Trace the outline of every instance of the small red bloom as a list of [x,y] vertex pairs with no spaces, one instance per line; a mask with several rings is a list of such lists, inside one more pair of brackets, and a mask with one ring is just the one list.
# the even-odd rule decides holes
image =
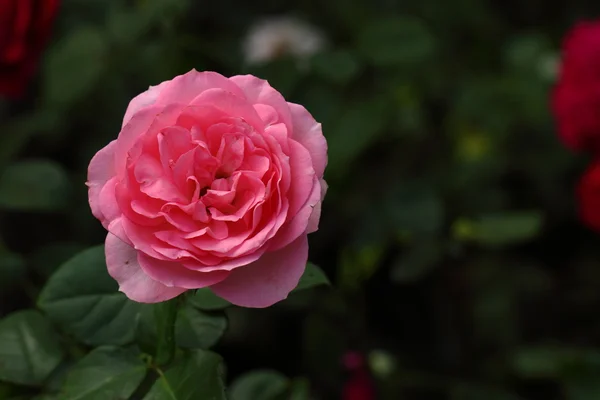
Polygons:
[[582,22],[576,25],[566,36],[563,43],[559,78],[552,95],[552,108],[558,127],[559,135],[566,145],[575,150],[588,150],[593,151],[600,150],[600,21],[593,22]]
[[20,97],[26,89],[28,83],[35,71],[39,57],[49,37],[52,23],[57,12],[59,0],[0,0],[0,94],[12,97]]
[[588,226],[596,231],[600,231],[600,161],[596,161],[589,166],[587,170],[580,179],[577,190],[579,206],[579,214],[582,221]]
[[376,397],[374,384],[371,377],[363,355],[361,353],[350,351],[344,355],[343,362],[346,369],[349,373],[349,377],[343,386],[342,400],[375,400]]

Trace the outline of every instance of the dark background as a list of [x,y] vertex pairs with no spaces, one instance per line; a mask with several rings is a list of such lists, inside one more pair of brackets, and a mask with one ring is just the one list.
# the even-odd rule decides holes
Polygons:
[[[0,314],[31,306],[50,273],[77,251],[103,242],[105,232],[89,211],[85,184],[87,164],[95,152],[117,136],[128,100],[148,87],[195,68],[230,75],[250,73],[266,79],[290,101],[302,104],[320,121],[329,144],[329,164],[325,177],[329,184],[319,231],[310,236],[310,260],[326,271],[334,287],[295,294],[288,300],[267,310],[230,309],[230,328],[216,350],[224,356],[231,379],[254,368],[274,368],[291,377],[308,377],[316,399],[337,399],[348,376],[341,362],[343,353],[354,348],[366,354],[380,399],[594,400],[600,397],[600,237],[577,221],[575,185],[589,158],[573,155],[559,143],[548,107],[549,94],[556,77],[561,37],[576,20],[594,18],[600,10],[598,2],[580,0],[551,4],[544,1],[425,0],[415,1],[376,0],[218,1],[154,0],[64,0],[39,75],[22,101],[0,100],[0,231],[3,244],[0,256]],[[284,43],[275,59],[258,66],[244,62],[243,43],[249,28],[267,17],[293,16],[313,26],[328,43],[319,53],[299,60]]]

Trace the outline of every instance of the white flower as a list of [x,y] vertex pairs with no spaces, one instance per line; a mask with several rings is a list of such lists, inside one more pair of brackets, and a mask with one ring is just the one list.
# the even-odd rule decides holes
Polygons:
[[325,45],[325,39],[323,34],[316,28],[301,20],[290,17],[277,17],[263,20],[251,27],[243,43],[245,60],[249,64],[261,64],[275,59],[283,55],[290,55],[300,59],[307,58],[321,50]]

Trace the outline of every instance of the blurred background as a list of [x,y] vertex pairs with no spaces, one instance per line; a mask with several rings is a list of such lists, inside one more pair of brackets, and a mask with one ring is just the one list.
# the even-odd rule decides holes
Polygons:
[[[39,72],[20,100],[0,99],[0,315],[35,304],[38,292],[53,271],[78,250],[104,242],[105,231],[89,210],[85,183],[88,162],[95,153],[118,134],[129,99],[148,88],[192,69],[217,71],[227,76],[250,73],[266,79],[290,101],[302,104],[321,122],[329,145],[329,163],[325,176],[330,188],[325,201],[319,231],[310,236],[310,260],[324,269],[334,287],[299,293],[277,306],[265,310],[228,309],[229,329],[215,350],[224,356],[230,380],[255,369],[271,369],[305,384],[314,399],[554,400],[600,400],[600,236],[580,224],[575,205],[575,185],[589,159],[571,154],[557,139],[547,99],[557,74],[561,36],[579,19],[592,18],[600,12],[598,2],[579,0],[551,5],[544,1],[440,0],[401,1],[393,0],[218,0],[63,0]],[[360,393],[362,384],[377,394],[350,398],[348,393]]]

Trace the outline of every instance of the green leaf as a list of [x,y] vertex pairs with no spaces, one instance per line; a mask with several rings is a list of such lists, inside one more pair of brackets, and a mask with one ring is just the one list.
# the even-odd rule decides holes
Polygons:
[[600,353],[585,347],[580,349],[572,349],[573,354],[564,364],[561,373],[561,378],[566,396],[567,400],[583,400],[599,398],[600,392],[600,383],[597,378],[600,372]]
[[443,251],[441,244],[435,241],[419,241],[397,260],[392,267],[391,277],[394,282],[413,282],[427,276],[435,267],[438,262],[442,259]]
[[56,46],[50,49],[43,69],[45,102],[49,105],[67,106],[83,98],[94,89],[99,81],[107,61],[108,46],[101,31],[90,26],[79,29],[75,29],[67,36],[58,41]]
[[471,230],[466,237],[479,244],[493,247],[500,246],[509,245],[526,241],[535,237],[539,234],[542,224],[542,213],[535,211],[526,211],[522,212],[506,212],[486,215],[477,220],[472,222]]
[[15,163],[7,167],[0,177],[0,208],[23,211],[56,211],[64,208],[68,201],[70,190],[70,181],[64,169],[57,163],[47,160],[29,160]]
[[273,400],[284,393],[288,387],[289,383],[289,379],[279,372],[270,370],[256,370],[245,374],[236,379],[231,385],[230,390],[230,396],[231,400]]
[[146,367],[135,352],[119,348],[101,347],[94,350],[79,361],[69,373],[60,398],[66,400],[94,400],[117,399],[127,399],[135,390],[144,378],[146,371]]
[[232,305],[228,301],[221,298],[216,295],[208,288],[201,288],[203,289],[198,289],[194,295],[188,297],[188,302],[198,309],[209,311],[216,310],[220,310],[228,307]]
[[345,84],[357,76],[361,69],[361,65],[355,56],[350,52],[346,50],[337,50],[332,52],[317,54],[312,60],[314,71],[319,75],[328,81],[340,84]]
[[0,321],[0,380],[25,385],[40,385],[60,363],[63,357],[63,352],[60,346],[59,339],[49,322],[39,312],[32,310],[25,310],[11,314]]
[[41,247],[35,250],[30,259],[31,264],[34,270],[42,277],[46,279],[50,277],[59,267],[61,265],[67,261],[74,255],[85,249],[85,247],[79,244],[71,242],[58,242]]
[[345,111],[338,118],[335,124],[330,128],[328,137],[329,155],[329,161],[327,172],[327,176],[334,179],[342,177],[349,171],[349,167],[355,160],[359,156],[371,145],[378,140],[385,126],[386,120],[386,109],[387,105],[380,101],[365,101],[347,107]]
[[0,298],[16,290],[22,290],[21,286],[26,277],[27,271],[25,260],[20,255],[1,249],[0,250]]
[[161,377],[154,384],[149,392],[144,398],[144,400],[181,400],[198,399],[227,400],[224,384],[222,358],[218,355],[208,351],[198,350],[194,350],[175,362],[165,373],[161,373]]
[[330,282],[324,272],[317,266],[309,262],[306,267],[304,272],[300,279],[299,283],[293,291],[298,291],[311,288],[316,286],[323,285],[330,285]]
[[405,16],[375,19],[360,32],[357,44],[359,51],[373,64],[380,67],[395,66],[404,66],[412,68],[418,67],[432,58],[436,48],[435,39],[424,24],[417,18]]
[[291,383],[289,400],[310,400],[310,384],[308,380],[304,378],[295,378]]
[[574,353],[570,350],[556,346],[546,345],[531,347],[525,347],[518,350],[512,357],[512,364],[514,369],[518,376],[529,379],[550,378],[554,378],[558,377],[566,361],[574,358]]
[[175,326],[176,340],[177,344],[181,347],[188,348],[208,349],[216,344],[227,328],[227,320],[223,314],[210,314],[201,311],[186,303],[178,312],[177,321]]
[[57,129],[60,124],[60,119],[58,114],[50,110],[42,109],[37,109],[27,113],[20,113],[8,120],[8,123],[1,125],[2,135],[0,135],[0,167],[4,167],[18,155],[29,143],[31,138],[38,134],[50,132]]
[[164,302],[153,305],[155,321],[157,329],[157,342],[155,358],[157,364],[161,365],[169,364],[174,356],[175,348],[175,324],[177,317],[177,307],[179,299],[175,298]]
[[119,292],[117,283],[108,275],[103,246],[98,246],[86,250],[78,254],[62,265],[46,284],[38,300],[39,307],[47,313],[49,317],[82,342],[91,345],[121,345],[133,341],[141,304],[128,300],[125,295]]
[[125,6],[121,3],[114,3],[109,10],[109,16],[107,19],[107,30],[112,40],[117,44],[127,46],[135,44],[139,39],[142,34],[144,34],[149,25],[145,19],[141,17],[139,13]]
[[547,37],[538,32],[537,33],[518,36],[509,42],[505,50],[505,58],[508,66],[516,70],[530,72],[538,73],[538,67],[543,57],[552,47],[550,42]]
[[153,304],[142,304],[141,306],[139,319],[136,328],[135,336],[137,345],[139,346],[142,351],[148,354],[156,354],[157,346],[157,331],[155,315],[153,307]]
[[381,215],[385,215],[392,231],[398,233],[407,233],[410,235],[432,235],[439,231],[442,226],[444,217],[444,206],[438,194],[433,188],[418,182],[404,182],[393,189],[389,190],[381,208]]
[[151,23],[163,22],[168,21],[184,13],[188,7],[189,0],[155,0],[151,1],[139,2],[138,11],[143,17],[147,21]]

